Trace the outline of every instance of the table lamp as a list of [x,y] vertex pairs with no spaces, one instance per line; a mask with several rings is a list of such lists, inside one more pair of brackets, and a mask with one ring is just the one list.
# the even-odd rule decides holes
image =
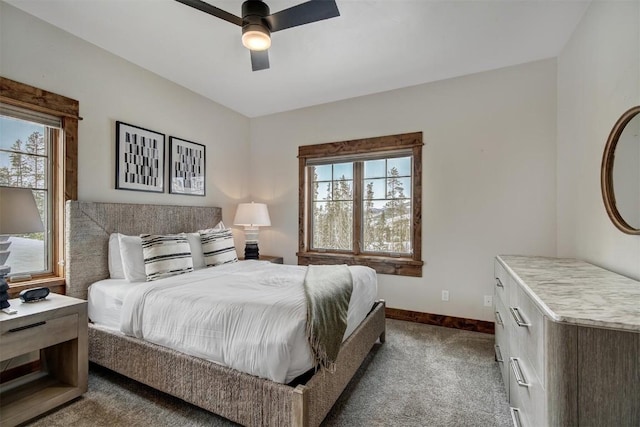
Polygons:
[[[4,264],[10,254],[8,236],[11,235],[32,233],[45,231],[31,188],[21,188],[0,186],[0,235],[6,236],[3,242],[0,252],[0,262]],[[8,285],[6,281],[6,275],[12,270],[8,265],[0,265],[0,308],[4,313],[13,314],[17,311],[10,308],[8,300]]]
[[239,203],[234,221],[234,225],[239,225],[244,226],[245,236],[245,259],[259,259],[258,236],[260,226],[271,226],[267,205],[262,203],[252,203]]

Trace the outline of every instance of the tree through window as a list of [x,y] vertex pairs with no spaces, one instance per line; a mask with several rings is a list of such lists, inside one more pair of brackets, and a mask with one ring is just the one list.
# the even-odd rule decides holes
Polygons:
[[[45,229],[47,231],[53,201],[50,187],[53,158],[50,154],[52,136],[56,128],[31,120],[24,120],[0,114],[0,186],[26,188],[31,189]],[[48,273],[52,271],[51,259],[52,249],[49,233],[38,232],[12,237],[11,250],[11,257],[6,263],[11,266],[11,274],[34,273]]]
[[299,264],[323,264],[340,263],[369,265],[382,273],[421,276],[421,159],[422,133],[415,133],[359,140],[299,147],[300,171],[300,246],[298,254]]

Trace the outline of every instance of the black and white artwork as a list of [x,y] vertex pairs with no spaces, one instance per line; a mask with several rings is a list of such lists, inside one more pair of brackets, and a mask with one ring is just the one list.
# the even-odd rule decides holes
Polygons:
[[174,137],[170,137],[170,159],[169,163],[170,177],[170,193],[203,196],[205,195],[206,168],[206,147],[203,145]]
[[165,135],[149,130],[117,121],[116,126],[116,189],[122,189],[163,193],[164,187]]

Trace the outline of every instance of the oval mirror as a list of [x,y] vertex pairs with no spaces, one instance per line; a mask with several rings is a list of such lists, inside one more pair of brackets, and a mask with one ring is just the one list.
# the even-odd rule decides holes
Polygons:
[[640,235],[640,105],[630,109],[621,116],[613,127],[604,150],[601,173],[601,182],[603,198],[608,215],[617,228],[626,233]]

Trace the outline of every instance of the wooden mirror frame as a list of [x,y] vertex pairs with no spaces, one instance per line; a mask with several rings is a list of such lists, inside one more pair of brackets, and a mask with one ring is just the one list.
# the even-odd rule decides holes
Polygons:
[[601,186],[603,199],[607,213],[611,220],[618,229],[627,234],[640,235],[640,230],[629,225],[620,214],[616,205],[615,195],[613,185],[613,168],[615,155],[615,151],[619,138],[627,125],[636,115],[640,114],[640,106],[635,106],[626,111],[617,121],[613,127],[606,144],[603,156],[601,170]]

